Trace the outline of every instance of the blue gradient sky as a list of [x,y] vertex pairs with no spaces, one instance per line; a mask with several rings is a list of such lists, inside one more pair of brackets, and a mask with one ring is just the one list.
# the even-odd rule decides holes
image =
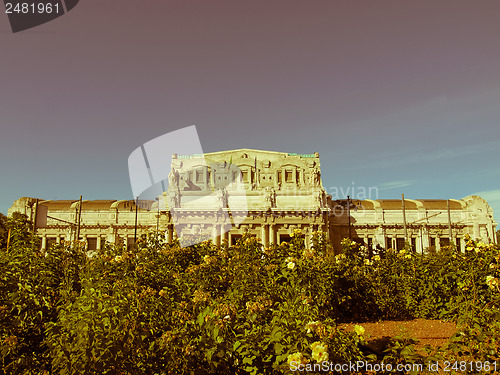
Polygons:
[[494,208],[498,220],[500,216],[500,168],[498,147],[500,128],[500,1],[490,0],[478,2],[455,0],[384,1],[288,0],[166,1],[162,0],[105,2],[96,0],[84,0],[68,15],[29,31],[12,35],[6,15],[0,16],[0,212],[5,213],[14,200],[24,195],[50,199],[77,199],[81,193],[85,199],[132,199],[127,167],[127,156],[145,141],[195,123],[205,152],[239,148],[252,148],[301,153],[320,152],[323,183],[329,192],[350,187],[378,187],[379,198],[441,198],[460,198],[479,192]]

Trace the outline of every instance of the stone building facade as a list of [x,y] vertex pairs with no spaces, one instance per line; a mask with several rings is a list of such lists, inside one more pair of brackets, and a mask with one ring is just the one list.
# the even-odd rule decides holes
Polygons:
[[339,252],[341,239],[348,237],[372,248],[402,248],[407,241],[419,252],[431,247],[437,248],[452,243],[464,250],[464,236],[468,234],[487,243],[496,242],[495,230],[496,224],[491,207],[480,197],[472,196],[459,200],[343,200],[333,200],[322,186],[319,154],[299,154],[242,149],[199,155],[173,155],[167,189],[154,201],[114,200],[82,201],[80,213],[80,201],[47,201],[31,198],[19,198],[9,210],[10,215],[15,211],[23,213],[32,219],[37,218],[37,233],[42,239],[42,247],[65,240],[74,240],[80,215],[79,239],[86,241],[89,250],[100,249],[104,241],[115,243],[120,241],[131,246],[138,235],[151,230],[160,230],[171,241],[178,236],[186,245],[209,237],[218,245],[224,240],[233,245],[245,233],[259,237],[265,246],[290,240],[293,229],[300,229],[305,235],[306,246],[310,246],[311,234],[316,231],[325,232],[335,251]]
[[417,199],[391,200],[371,200],[351,201],[349,214],[346,209],[347,201],[333,201],[331,204],[334,220],[331,220],[330,233],[336,249],[340,248],[339,239],[349,237],[349,226],[351,238],[371,248],[376,247],[402,249],[407,241],[415,251],[421,252],[429,248],[439,250],[441,246],[455,245],[459,249],[463,251],[465,247],[464,235],[469,235],[486,243],[496,243],[496,229],[497,224],[494,219],[492,209],[485,200],[477,196],[469,196],[459,200]]

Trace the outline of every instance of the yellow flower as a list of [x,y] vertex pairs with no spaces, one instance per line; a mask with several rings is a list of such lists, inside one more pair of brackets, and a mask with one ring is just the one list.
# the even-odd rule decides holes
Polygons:
[[499,279],[494,277],[490,275],[489,274],[486,278],[486,283],[489,287],[491,289],[496,289],[494,288],[500,286],[500,281]]
[[318,341],[311,344],[312,353],[312,357],[316,362],[321,363],[327,361],[328,361],[329,357],[327,350],[327,345]]
[[308,360],[304,357],[302,353],[299,352],[295,352],[297,353],[291,354],[287,357],[287,363],[290,365],[288,366],[292,365],[297,366],[301,364],[307,364],[308,362]]
[[365,330],[361,325],[357,325],[357,323],[354,327],[354,329],[355,333],[359,336],[363,336],[365,334]]
[[411,258],[411,254],[407,254],[406,253],[405,258],[410,259]]
[[375,261],[380,261],[381,259],[379,255],[374,255],[372,259]]
[[364,264],[368,266],[373,264],[372,263],[369,259],[368,259],[364,259]]
[[296,266],[294,262],[288,262],[287,267],[292,270],[296,267],[294,266]]
[[315,331],[319,328],[323,326],[323,324],[322,323],[318,321],[313,321],[315,322],[311,322],[307,323],[305,327],[307,331],[307,333],[311,333],[311,331]]

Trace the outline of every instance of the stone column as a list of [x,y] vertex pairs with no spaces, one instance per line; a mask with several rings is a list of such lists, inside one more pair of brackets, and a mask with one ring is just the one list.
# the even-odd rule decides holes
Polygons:
[[374,247],[376,247],[378,245],[383,248],[385,248],[385,231],[382,225],[380,225],[377,230],[377,234],[375,236]]
[[219,245],[220,245],[219,227],[219,224],[214,224],[213,229],[213,236],[212,234],[213,239],[213,243],[218,246]]
[[416,253],[422,253],[423,247],[422,248],[423,243],[422,242],[421,229],[420,229],[416,238],[416,248],[415,246]]
[[419,229],[421,230],[422,246],[422,247],[424,250],[430,246],[429,235],[429,233],[427,227],[423,226]]
[[276,239],[275,226],[274,224],[270,224],[269,229],[269,241],[270,245],[272,245],[276,243]]
[[310,249],[312,245],[312,237],[313,229],[312,225],[309,225],[306,230],[305,237],[305,247],[308,249]]
[[45,235],[43,235],[41,245],[41,250],[47,250],[47,236]]
[[266,224],[262,224],[261,227],[261,240],[264,247],[268,247],[269,246],[268,233],[268,225]]
[[[480,230],[479,223],[476,222],[478,221],[475,221],[473,225],[473,236],[472,236],[474,240],[480,237]],[[477,220],[477,218],[475,218],[473,219]]]
[[167,241],[170,245],[173,241],[174,224],[168,224],[167,227],[166,236],[167,234]]
[[108,242],[112,244],[116,243],[115,242],[116,236],[116,232],[112,226],[110,226],[108,230],[107,239]]
[[222,240],[226,240],[229,244],[229,234],[230,226],[224,224],[222,225],[221,226],[221,242],[222,244]]
[[330,243],[330,219],[329,212],[328,212],[324,215],[325,219],[324,218],[325,225],[325,229],[327,242]]
[[100,233],[99,232],[97,239],[97,250],[101,250],[102,248],[102,237]]

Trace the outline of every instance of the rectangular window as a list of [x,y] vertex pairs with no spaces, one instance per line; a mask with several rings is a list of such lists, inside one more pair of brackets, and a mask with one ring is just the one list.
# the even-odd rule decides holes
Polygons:
[[204,181],[204,171],[202,170],[197,170],[196,173],[196,182],[199,183],[203,183]]
[[289,183],[293,182],[293,173],[294,172],[286,170],[288,171],[285,172],[285,182]]
[[248,171],[242,171],[242,178],[243,182],[244,182],[248,183],[249,182],[248,177]]
[[433,237],[430,237],[430,245],[431,247],[435,247],[436,245],[436,241],[434,240],[437,240]]
[[48,237],[47,240],[47,249],[52,247],[56,245],[57,241],[57,239],[53,237]]
[[459,252],[461,252],[462,251],[461,246],[461,239],[457,237],[456,240],[456,247]]
[[280,245],[283,241],[284,242],[290,243],[291,241],[291,236],[287,235],[283,235],[285,234],[281,235],[280,236]]
[[392,248],[392,238],[390,237],[386,237],[386,249],[388,249]]
[[411,238],[411,243],[412,251],[415,252],[416,252],[416,238],[414,237]]
[[128,250],[132,249],[135,243],[134,238],[135,237],[128,237],[127,240],[127,248]]
[[440,246],[442,247],[446,246],[450,246],[450,242],[449,238],[445,237],[441,238],[440,239]]
[[93,237],[88,237],[87,240],[87,249],[90,250],[96,250],[97,248],[97,238]]
[[278,171],[278,183],[282,183],[282,172],[280,171]]
[[231,245],[236,245],[238,241],[242,238],[242,235],[236,234],[231,234]]
[[396,250],[398,250],[398,251],[403,249],[405,245],[405,239],[403,238],[396,238]]

